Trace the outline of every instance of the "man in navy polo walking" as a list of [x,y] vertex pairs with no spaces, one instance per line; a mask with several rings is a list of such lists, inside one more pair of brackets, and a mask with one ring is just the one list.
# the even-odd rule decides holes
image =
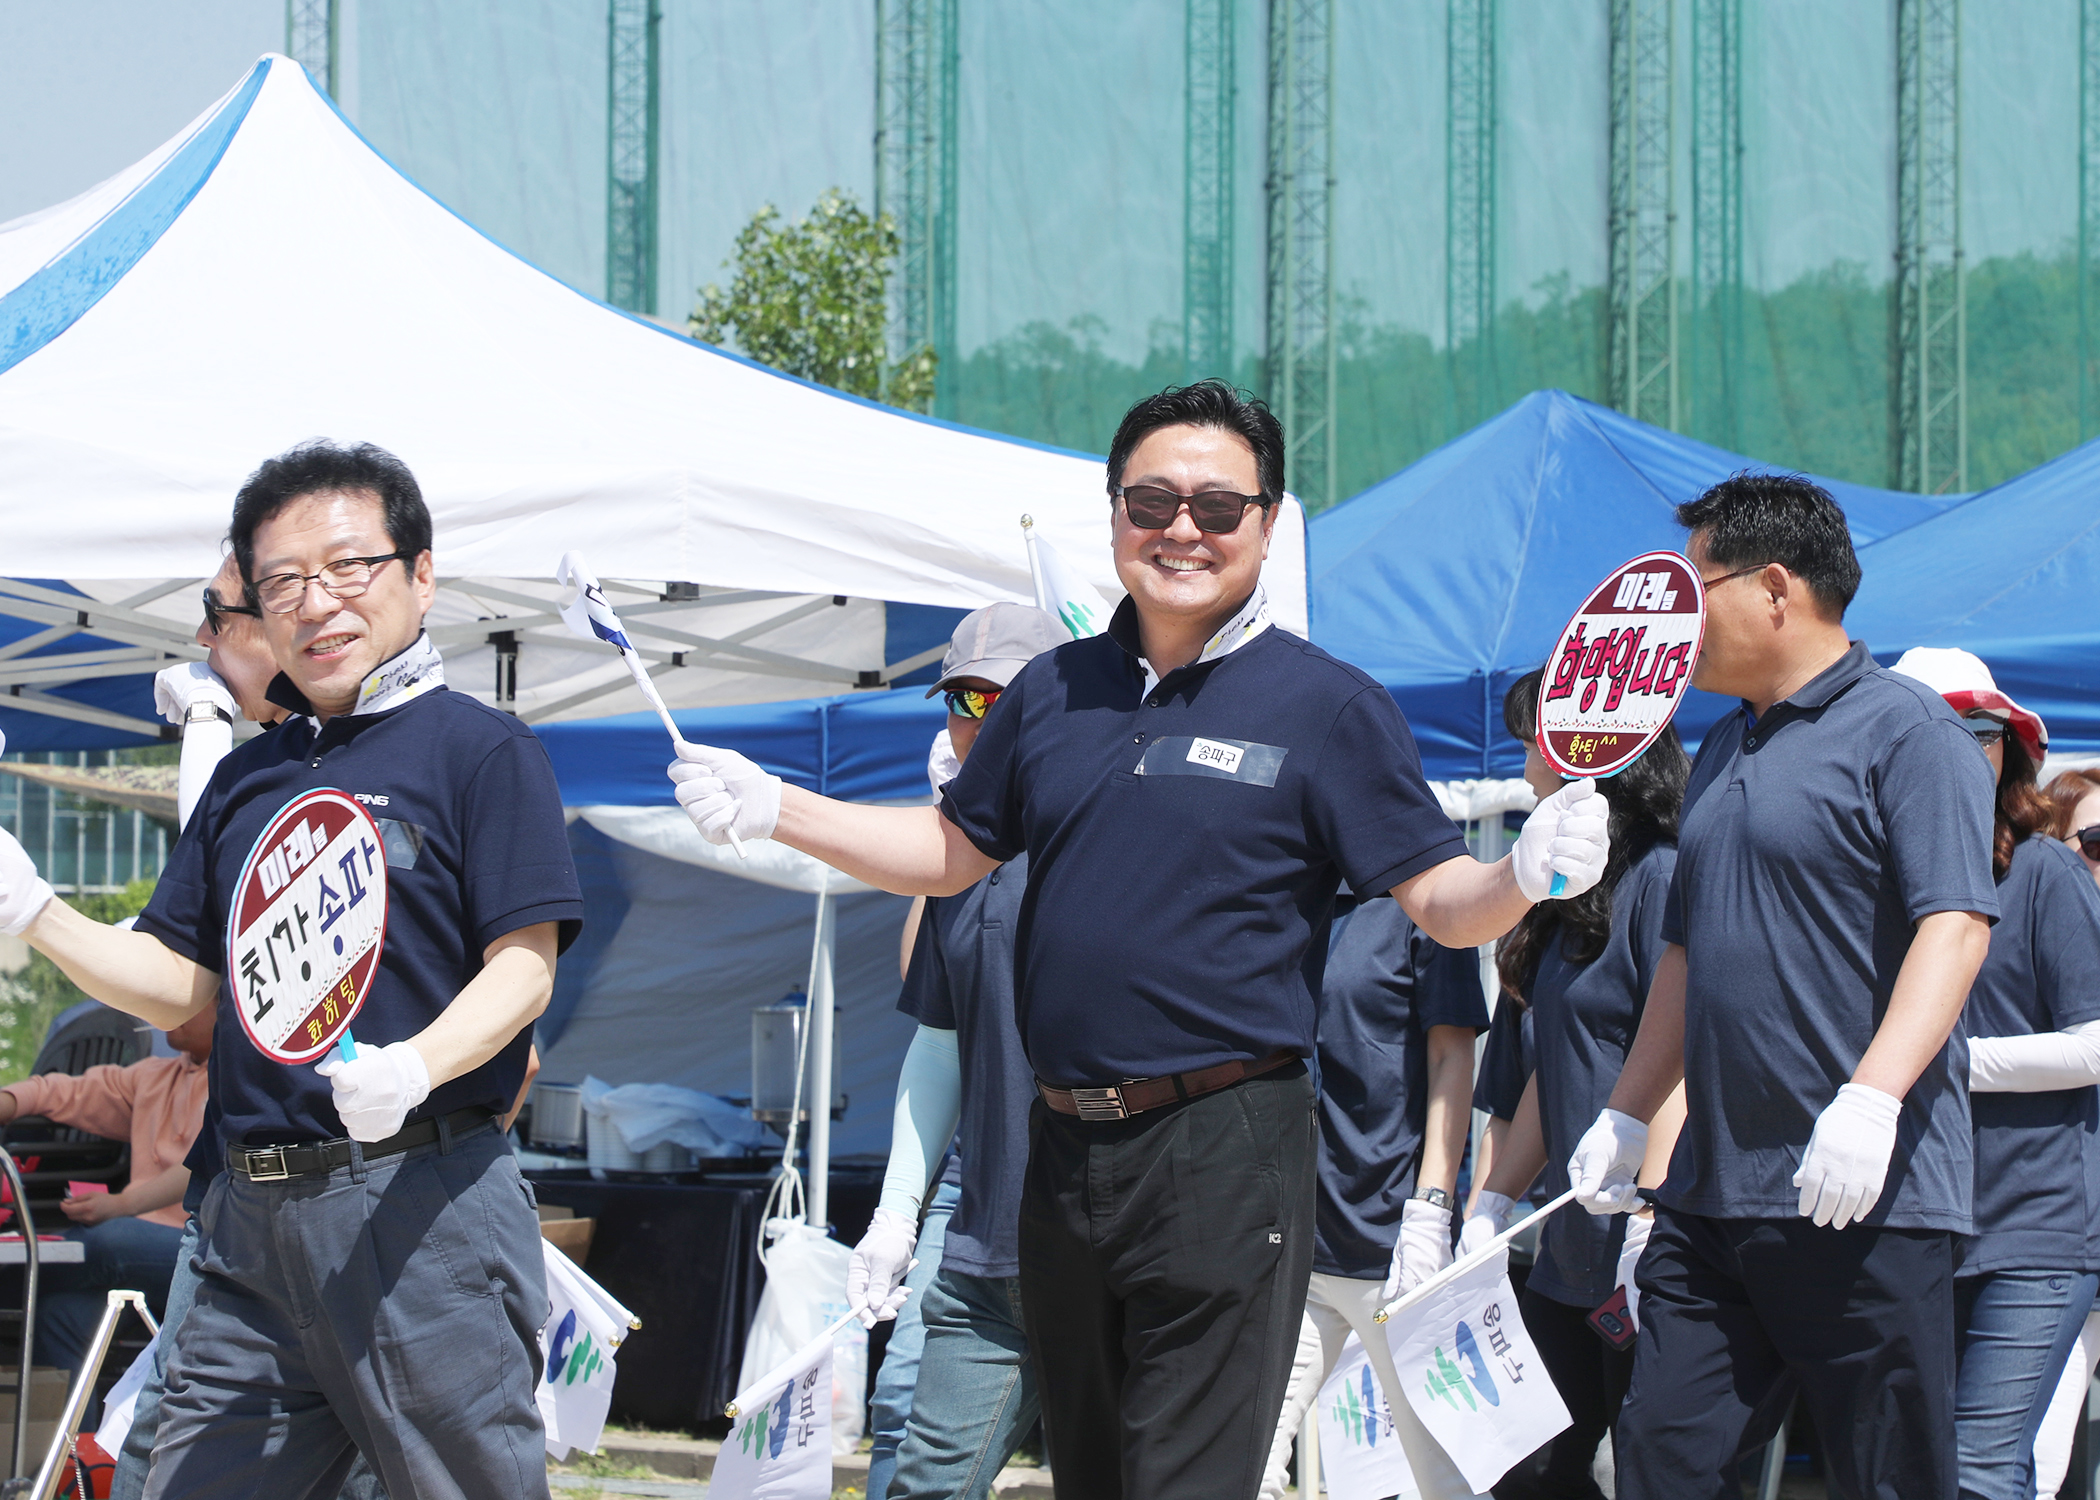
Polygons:
[[1475,862],[1424,782],[1413,740],[1392,699],[1371,678],[1273,625],[1259,576],[1283,489],[1284,434],[1267,408],[1214,381],[1139,401],[1114,436],[1107,472],[1114,562],[1128,593],[1106,633],[1038,656],[1007,687],[937,809],[859,808],[792,788],[732,751],[686,746],[670,774],[704,837],[779,838],[875,886],[900,893],[954,894],[1025,851],[1031,864],[1015,945],[1017,1024],[1038,1089],[1020,1217],[1020,1275],[1030,1343],[1043,1378],[1045,1430],[1059,1493],[1088,1500],[1227,1500],[1256,1494],[1289,1374],[1311,1267],[1316,1128],[1307,1065],[1325,933],[1339,884],[1393,895],[1438,942],[1467,947],[1503,933],[1564,872],[1569,895],[1595,884],[1607,853],[1603,800],[1581,782],[1540,804],[1510,860]]

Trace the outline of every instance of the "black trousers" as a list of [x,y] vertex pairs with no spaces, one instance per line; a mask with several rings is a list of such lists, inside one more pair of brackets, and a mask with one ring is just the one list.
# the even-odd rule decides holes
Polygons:
[[1621,1500],[1739,1500],[1736,1460],[1769,1442],[1798,1390],[1806,1396],[1824,1442],[1831,1494],[1849,1500],[1955,1500],[1953,1239],[1945,1232],[1866,1227],[1818,1228],[1807,1219],[1717,1220],[1660,1209],[1638,1273],[1640,1329],[1632,1378],[1616,1431],[1617,1493]]
[[1021,1218],[1020,1273],[1028,1338],[1039,1369],[1046,1443],[1059,1500],[1250,1500],[1257,1494],[1290,1373],[1311,1270],[1316,1139],[1312,1085],[1303,1064],[1295,1063],[1219,1092],[1117,1122],[1082,1122],[1035,1104]]
[[1603,1493],[1591,1474],[1596,1451],[1617,1420],[1633,1367],[1633,1349],[1615,1350],[1588,1325],[1586,1310],[1544,1296],[1526,1287],[1519,1298],[1526,1329],[1571,1415],[1571,1425],[1493,1485],[1494,1500],[1603,1500]]

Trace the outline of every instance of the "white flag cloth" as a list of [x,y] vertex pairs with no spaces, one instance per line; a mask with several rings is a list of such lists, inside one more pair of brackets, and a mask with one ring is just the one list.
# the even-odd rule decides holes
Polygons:
[[[1361,1341],[1353,1332],[1343,1346],[1336,1364],[1320,1391],[1316,1403],[1322,1469],[1329,1500],[1383,1500],[1416,1495],[1417,1487],[1395,1430],[1390,1406]],[[1300,1492],[1308,1492],[1301,1478]]]
[[1480,1257],[1480,1263],[1396,1316],[1385,1325],[1395,1367],[1409,1404],[1475,1490],[1484,1493],[1516,1464],[1570,1424],[1570,1416],[1522,1322],[1507,1273],[1507,1250]]
[[133,1424],[137,1398],[151,1370],[160,1335],[156,1332],[145,1347],[111,1389],[104,1401],[102,1424],[95,1433],[95,1440],[105,1453],[116,1456]]
[[586,1275],[565,1253],[543,1240],[551,1313],[539,1336],[544,1373],[536,1394],[549,1454],[564,1459],[571,1449],[595,1452],[601,1437],[613,1390],[615,1352],[630,1330],[634,1316]]
[[748,1408],[741,1407],[715,1461],[708,1492],[712,1500],[828,1500],[833,1491],[832,1448],[830,1430],[833,1384],[833,1342],[828,1328],[812,1339],[789,1361],[763,1379]]
[[1056,616],[1075,640],[1096,635],[1106,628],[1110,611],[1098,590],[1048,541],[1037,538],[1032,527],[1023,528],[1027,538],[1038,607]]

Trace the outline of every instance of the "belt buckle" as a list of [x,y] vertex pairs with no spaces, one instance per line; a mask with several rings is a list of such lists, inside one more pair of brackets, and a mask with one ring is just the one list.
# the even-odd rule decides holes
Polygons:
[[1076,1088],[1069,1091],[1080,1118],[1091,1121],[1117,1121],[1129,1118],[1129,1112],[1123,1100],[1119,1085],[1099,1088]]
[[[281,1145],[261,1148],[245,1148],[242,1160],[244,1173],[251,1181],[262,1182],[288,1180],[291,1174],[286,1164],[284,1149]],[[259,1164],[265,1160],[274,1160],[274,1166],[264,1166]]]

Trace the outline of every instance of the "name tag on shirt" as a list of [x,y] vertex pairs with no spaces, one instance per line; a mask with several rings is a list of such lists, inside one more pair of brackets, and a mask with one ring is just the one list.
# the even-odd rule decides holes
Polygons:
[[1288,748],[1211,737],[1171,736],[1158,739],[1149,744],[1134,771],[1138,776],[1189,775],[1232,780],[1251,785],[1273,788]]

